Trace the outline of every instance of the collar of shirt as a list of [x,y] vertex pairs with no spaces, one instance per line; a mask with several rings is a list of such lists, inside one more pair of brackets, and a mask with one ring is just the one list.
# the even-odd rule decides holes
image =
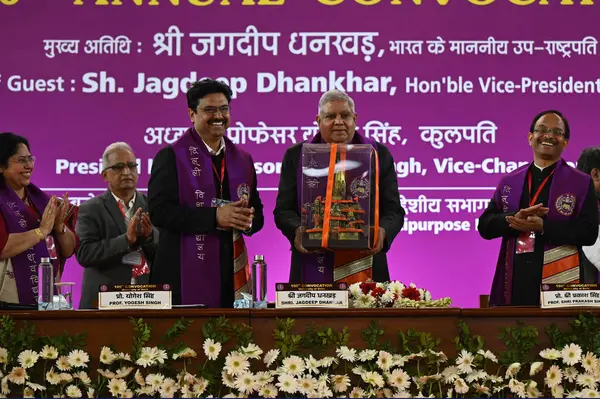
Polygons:
[[137,195],[134,191],[134,195],[127,205],[122,199],[121,199],[118,197],[111,191],[111,193],[113,196],[116,202],[119,203],[124,206],[126,212],[130,210],[133,206],[135,202],[136,196]]
[[203,142],[206,147],[208,151],[211,156],[219,155],[220,153],[225,151],[225,142],[223,138],[221,138],[220,145],[217,151],[214,151],[203,139]]

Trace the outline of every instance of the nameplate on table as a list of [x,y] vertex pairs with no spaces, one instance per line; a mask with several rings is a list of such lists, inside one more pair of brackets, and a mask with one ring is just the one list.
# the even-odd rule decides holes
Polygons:
[[304,284],[276,283],[276,308],[348,308],[348,285],[345,283]]
[[101,310],[114,309],[172,309],[172,294],[170,284],[119,284],[117,285],[101,285],[99,291],[99,304],[98,308]]
[[542,284],[541,289],[541,308],[558,308],[581,307],[600,307],[600,288],[598,284]]

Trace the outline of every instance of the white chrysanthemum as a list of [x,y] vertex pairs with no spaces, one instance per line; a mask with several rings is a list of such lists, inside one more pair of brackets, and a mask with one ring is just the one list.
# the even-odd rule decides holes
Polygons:
[[276,385],[279,389],[281,391],[288,393],[295,393],[297,390],[297,382],[295,378],[293,376],[284,374],[278,377],[278,382]]
[[586,387],[590,389],[595,389],[596,387],[596,382],[595,378],[591,375],[587,373],[583,374],[580,374],[577,378],[577,383],[579,386]]
[[179,388],[174,379],[170,378],[166,378],[161,386],[159,390],[159,392],[162,398],[173,398],[178,389]]
[[349,398],[366,398],[367,396],[365,392],[359,387],[354,387],[349,394]]
[[224,369],[230,374],[237,376],[247,371],[249,367],[249,363],[246,356],[236,351],[234,351],[226,356]]
[[457,393],[464,394],[468,392],[469,388],[468,384],[461,378],[459,378],[454,381],[454,388]]
[[362,283],[355,283],[350,285],[349,290],[352,297],[357,297],[362,294],[362,289],[361,291],[360,284]]
[[122,379],[118,379],[114,378],[109,381],[108,386],[110,393],[116,397],[122,396],[125,391],[127,387],[126,382]]
[[154,347],[154,359],[157,363],[162,364],[168,359],[168,354],[166,351],[166,350]]
[[145,379],[144,378],[140,370],[141,369],[137,369],[134,375],[134,379],[138,385],[142,386],[146,385]]
[[387,288],[390,291],[400,296],[405,287],[402,283],[395,281],[389,284]]
[[265,355],[263,359],[263,361],[267,367],[270,367],[272,363],[276,360],[280,353],[279,349],[270,349]]
[[259,391],[259,395],[264,398],[277,398],[278,396],[278,391],[276,387],[272,384],[269,384],[262,386]]
[[146,377],[145,381],[147,385],[152,386],[150,387],[156,391],[159,390],[163,383],[165,378],[162,374],[158,373],[156,374],[148,374]]
[[358,360],[363,362],[372,360],[373,359],[378,355],[378,351],[371,349],[365,349],[360,352],[358,356]]
[[582,350],[580,346],[575,344],[569,344],[564,347],[561,354],[564,363],[568,365],[572,366],[576,364],[581,360]]
[[137,391],[134,391],[139,395],[144,395],[151,396],[155,394],[156,390],[154,389],[149,385],[145,385],[135,390]]
[[26,380],[27,378],[28,380],[28,375],[26,371],[23,367],[14,367],[8,375],[8,380],[13,383],[19,385],[24,385]]
[[57,368],[61,371],[69,371],[71,370],[71,366],[70,364],[67,356],[60,356],[57,360]]
[[591,373],[593,372],[596,366],[598,360],[594,353],[590,352],[587,352],[586,354],[581,360],[582,367],[588,372]]
[[484,385],[482,385],[479,383],[475,383],[473,386],[473,387],[478,394],[488,396],[489,398],[490,394],[490,388]]
[[229,374],[226,370],[222,370],[221,376],[221,380],[223,384],[229,388],[235,388],[235,379],[233,375]]
[[80,398],[82,397],[82,393],[80,389],[77,386],[73,385],[69,385],[66,389],[66,395],[71,398]]
[[325,357],[320,360],[320,362],[321,366],[327,368],[331,367],[334,363],[337,364],[338,364],[338,359],[333,357]]
[[115,360],[124,360],[132,362],[131,356],[127,353],[119,352],[119,353],[115,355]]
[[87,393],[88,398],[92,398],[94,397],[95,389],[93,388],[88,388]]
[[297,385],[298,385],[297,389],[299,393],[308,397],[316,396],[317,386],[317,380],[312,377],[306,377],[304,378],[297,378]]
[[298,376],[303,373],[305,369],[305,365],[303,359],[297,356],[290,356],[282,360],[282,368],[283,372],[293,376]]
[[111,379],[115,377],[115,373],[108,369],[105,370],[101,369],[97,369],[97,373],[108,379]]
[[109,347],[103,346],[100,353],[100,362],[104,364],[110,365],[114,361],[116,357],[114,353]]
[[46,390],[46,387],[36,383],[31,382],[27,382],[26,385],[32,389],[34,391],[41,391]]
[[215,342],[212,338],[208,338],[204,341],[203,346],[204,352],[206,356],[209,360],[216,360],[218,357],[221,351],[222,347],[220,342]]
[[173,358],[174,360],[179,359],[183,359],[194,358],[198,357],[196,351],[188,347],[187,347],[177,353],[173,354]]
[[460,354],[458,358],[456,360],[456,364],[458,368],[458,370],[462,373],[468,373],[472,372],[473,368],[472,368],[474,357],[471,353],[463,349]]
[[352,369],[352,372],[357,375],[362,377],[367,371],[364,366],[357,366]]
[[535,362],[531,364],[529,376],[533,376],[543,369],[544,363],[542,362]]
[[333,375],[332,374],[331,379],[333,386],[333,391],[341,393],[347,391],[350,385],[350,378],[346,375]]
[[390,373],[388,380],[388,384],[393,387],[394,387],[400,391],[408,390],[411,384],[410,376],[402,369],[395,369]]
[[485,358],[495,363],[499,362],[498,361],[496,356],[492,352],[488,350],[484,351],[483,350],[479,350],[477,353],[481,355]]
[[35,398],[35,394],[33,390],[31,388],[27,387],[23,390],[23,398]]
[[60,374],[59,374],[55,372],[53,366],[46,374],[46,381],[52,385],[58,385],[60,382]]
[[192,387],[192,392],[196,397],[200,397],[205,391],[209,384],[207,380],[203,378],[199,378],[201,379],[197,379],[197,381]]
[[366,372],[361,376],[363,380],[364,381],[374,387],[383,387],[384,383],[383,377],[378,373],[376,372]]
[[315,358],[314,358],[312,354],[311,353],[307,359],[305,359],[306,372],[310,374],[319,374],[320,372],[319,367],[321,366],[321,362]]
[[528,385],[526,387],[526,392],[528,397],[531,398],[536,398],[541,396],[540,392],[537,388],[537,382],[533,381],[530,381]]
[[564,396],[564,389],[562,385],[558,385],[553,387],[552,386],[551,391],[552,397],[557,398],[563,398]]
[[45,359],[52,360],[57,359],[59,354],[57,349],[53,346],[45,345],[42,349],[39,356]]
[[517,362],[510,364],[508,368],[507,369],[505,376],[507,379],[512,377],[516,377],[519,372],[521,368],[521,364]]
[[246,372],[239,375],[235,380],[234,385],[237,390],[245,394],[249,394],[253,392],[258,389],[258,384],[254,375],[250,372]]
[[405,364],[408,359],[408,357],[407,356],[403,356],[398,354],[394,354],[393,357],[393,367],[404,367]]
[[564,371],[563,373],[564,379],[571,383],[575,381],[576,381],[579,371],[574,367],[567,367]]
[[246,347],[241,348],[241,352],[249,358],[252,359],[259,359],[261,354],[263,354],[263,350],[260,347],[253,343],[249,343]]
[[486,380],[488,376],[487,372],[486,372],[482,370],[474,370],[473,372],[468,374],[466,378],[465,377],[466,382],[471,383],[480,380]]
[[353,302],[353,307],[358,308],[371,308],[375,306],[376,300],[374,297],[368,294],[366,295],[361,293]]
[[545,359],[550,360],[556,360],[560,358],[561,356],[561,352],[556,349],[551,348],[553,349],[548,349],[542,350],[539,354],[539,356]]
[[40,355],[36,352],[31,350],[24,350],[19,354],[18,359],[19,364],[25,369],[27,369],[33,367],[37,361]]
[[73,381],[74,379],[72,375],[68,373],[62,373],[59,375],[61,383],[69,383]]
[[584,398],[596,398],[600,397],[600,393],[595,389],[591,389],[587,388],[589,389],[583,389],[581,392],[581,397]]
[[548,387],[552,388],[552,387],[560,384],[563,376],[562,371],[557,365],[552,365],[547,371],[545,379],[545,382]]
[[386,291],[381,297],[381,302],[384,304],[390,304],[394,302],[396,298],[396,294],[394,292],[390,291]]
[[525,396],[525,384],[513,378],[513,379],[510,380],[508,385],[511,392],[519,397],[524,398]]
[[453,383],[458,377],[459,379],[459,371],[457,367],[455,366],[448,366],[450,367],[446,367],[442,372],[442,375],[445,383]]
[[384,351],[380,351],[379,354],[378,359],[376,363],[379,368],[384,371],[388,371],[391,367],[393,363],[393,359],[391,354],[388,352]]
[[73,374],[73,377],[80,380],[84,385],[89,385],[91,384],[91,380],[87,373],[84,371],[82,370],[78,372]]
[[6,375],[5,377],[0,379],[0,394],[4,395],[8,395],[11,392],[8,385],[8,378]]
[[143,347],[140,352],[139,358],[136,360],[136,364],[142,367],[149,367],[154,365],[155,363],[156,350],[153,348],[147,347]]
[[73,367],[87,367],[87,362],[89,362],[89,355],[85,352],[81,350],[74,350],[69,353],[68,358],[69,364]]
[[132,367],[122,367],[116,371],[115,378],[125,378],[132,372],[134,368]]
[[356,349],[352,348],[348,348],[347,346],[343,346],[336,349],[336,355],[341,359],[350,362],[354,362],[357,358],[357,353]]
[[6,348],[0,347],[0,364],[7,364],[8,362],[8,352]]

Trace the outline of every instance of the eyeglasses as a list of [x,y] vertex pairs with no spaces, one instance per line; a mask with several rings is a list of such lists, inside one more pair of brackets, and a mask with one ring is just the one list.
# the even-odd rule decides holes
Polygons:
[[15,162],[19,163],[24,165],[30,163],[35,163],[37,157],[29,155],[31,156],[22,156],[17,158]]
[[213,115],[220,111],[220,113],[224,115],[229,114],[230,110],[230,106],[228,105],[224,105],[219,107],[209,106],[205,107],[201,109],[204,113]]
[[121,173],[123,172],[125,168],[127,168],[132,172],[137,172],[137,168],[138,164],[136,163],[118,163],[116,164],[108,167],[103,170],[105,171],[111,169],[115,170],[117,172]]
[[562,129],[556,128],[551,129],[544,126],[534,128],[534,132],[541,134],[545,134],[550,133],[555,136],[565,136],[565,132]]

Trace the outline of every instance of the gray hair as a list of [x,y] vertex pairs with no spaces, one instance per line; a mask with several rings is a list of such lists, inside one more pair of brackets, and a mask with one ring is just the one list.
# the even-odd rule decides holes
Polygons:
[[319,101],[318,107],[318,111],[319,115],[320,115],[323,108],[326,104],[335,101],[344,101],[348,104],[350,108],[353,113],[355,112],[355,104],[353,100],[349,95],[342,91],[338,90],[331,90],[324,93],[321,97]]
[[132,149],[127,143],[123,142],[115,142],[106,147],[102,156],[102,170],[104,170],[110,166],[108,163],[108,159],[109,155],[119,150],[123,150],[131,152],[133,155],[133,151]]

